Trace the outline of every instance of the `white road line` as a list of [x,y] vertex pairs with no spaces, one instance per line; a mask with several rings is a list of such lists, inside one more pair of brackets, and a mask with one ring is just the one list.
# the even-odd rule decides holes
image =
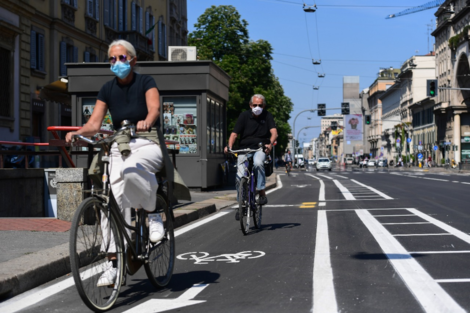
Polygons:
[[301,204],[294,205],[290,205],[282,204],[278,205],[272,204],[274,205],[263,205],[263,208],[268,207],[288,207],[301,206]]
[[313,277],[313,307],[311,312],[316,313],[337,313],[338,311],[333,280],[333,276],[330,258],[329,240],[328,231],[328,225],[326,211],[322,210],[318,210],[317,229],[314,258]]
[[437,279],[436,282],[441,283],[455,283],[466,282],[464,283],[470,282],[470,278],[465,278],[467,279]]
[[321,202],[320,201],[319,206],[326,206],[326,202]]
[[[379,211],[396,210],[408,210],[408,208],[372,208],[370,209],[366,209],[369,211]],[[355,211],[358,209],[331,209],[327,211]],[[378,215],[373,215],[374,217]],[[385,215],[383,216],[387,216],[389,215]]]
[[447,182],[450,180],[441,179],[433,178],[429,178],[423,177],[422,179],[432,180],[437,181],[443,181]]
[[416,216],[413,214],[396,214],[394,215],[374,215],[374,217],[394,217],[409,216]]
[[410,212],[426,220],[439,227],[445,231],[451,234],[468,243],[470,243],[470,235],[467,234],[436,219],[415,209],[408,209]]
[[461,182],[462,184],[466,184],[470,185],[470,183],[466,182]]
[[454,251],[418,251],[408,252],[411,254],[455,254],[466,253],[470,253],[470,250],[458,250]]
[[176,237],[205,224],[214,220],[225,215],[231,213],[229,212],[219,212],[209,217],[202,220],[189,225],[181,229],[174,231],[174,233],[175,237]]
[[432,224],[429,222],[404,222],[402,223],[382,223],[382,225],[399,225],[414,224]]
[[356,200],[356,199],[349,190],[345,187],[337,180],[333,180],[333,181],[338,188],[342,193],[344,197],[348,200]]
[[[266,194],[268,194],[278,190],[282,188],[283,188],[283,186],[282,182],[280,178],[280,175],[277,175],[277,187],[273,189],[266,191]],[[283,175],[285,174],[280,174]]]
[[369,189],[370,190],[376,193],[382,197],[389,200],[393,200],[394,199],[390,197],[380,191],[376,190],[376,189],[361,183],[355,180],[350,180],[353,182],[359,185]]
[[304,174],[306,175],[314,178],[318,180],[319,180],[320,184],[319,197],[319,201],[325,201],[325,186],[323,181],[319,178],[311,174]]
[[461,183],[458,181],[451,181],[454,183]]
[[451,312],[465,312],[465,310],[458,305],[453,298],[449,296],[446,292],[419,264],[406,250],[397,239],[392,236],[382,224],[378,221],[366,210],[355,210],[358,216],[369,230],[379,244],[385,254],[410,291],[426,312],[430,313]]
[[348,177],[338,175],[334,175],[337,177],[344,178],[344,179],[348,179]]
[[398,234],[392,235],[396,237],[402,236],[404,237],[407,236],[438,236],[449,235],[453,235],[449,233],[429,233],[427,234]]
[[320,176],[328,179],[333,180],[334,178],[321,174],[317,174],[315,175]]

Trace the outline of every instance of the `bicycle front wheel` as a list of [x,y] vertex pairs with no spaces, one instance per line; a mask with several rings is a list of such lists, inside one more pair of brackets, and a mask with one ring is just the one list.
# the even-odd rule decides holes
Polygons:
[[248,215],[249,207],[250,206],[249,199],[249,189],[248,182],[247,178],[242,178],[240,181],[238,193],[239,205],[239,210],[240,224],[243,234],[246,235],[249,231],[250,223],[250,219]]
[[260,229],[261,228],[262,218],[262,205],[259,205],[256,200],[255,206],[253,212],[253,217],[254,225],[256,229]]
[[[93,311],[104,311],[110,309],[117,300],[121,286],[123,271],[123,254],[121,233],[118,231],[116,223],[112,215],[108,217],[108,211],[104,206],[102,201],[96,198],[87,198],[80,205],[75,213],[72,221],[70,237],[70,258],[71,268],[76,287],[81,298],[86,305]],[[115,253],[117,264],[117,273],[114,285],[98,287],[97,285],[98,281],[105,271],[112,268],[112,264],[108,257],[108,253]]]
[[170,213],[169,202],[165,194],[159,191],[157,194],[157,206],[156,213],[160,214],[164,225],[165,234],[162,240],[156,243],[150,242],[147,235],[149,259],[144,265],[147,276],[153,285],[158,288],[165,287],[170,281],[173,273],[175,262],[175,246],[174,229],[172,216]]

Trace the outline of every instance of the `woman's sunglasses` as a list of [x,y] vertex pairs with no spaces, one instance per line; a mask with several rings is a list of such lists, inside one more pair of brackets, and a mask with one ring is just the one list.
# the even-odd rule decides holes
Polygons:
[[116,57],[117,56],[113,56],[109,57],[109,61],[111,64],[115,64],[117,60],[118,60],[123,63],[127,61],[127,55],[123,55],[125,54],[121,55],[120,55]]

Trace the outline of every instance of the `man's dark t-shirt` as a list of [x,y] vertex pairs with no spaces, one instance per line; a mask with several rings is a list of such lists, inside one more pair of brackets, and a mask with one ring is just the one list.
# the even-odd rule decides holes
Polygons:
[[104,84],[99,93],[97,99],[107,104],[112,118],[113,124],[115,130],[121,128],[121,122],[126,119],[135,125],[139,121],[143,120],[147,117],[148,113],[145,94],[148,90],[157,86],[153,78],[147,75],[138,74],[134,72],[134,77],[130,83],[126,85],[119,84],[117,78],[111,80]]
[[270,130],[276,127],[272,114],[265,110],[261,113],[259,117],[254,117],[251,110],[246,111],[241,113],[238,119],[234,128],[233,132],[240,135],[239,149],[243,149],[248,148],[253,149],[257,149],[260,142],[264,144],[269,144],[271,136]]

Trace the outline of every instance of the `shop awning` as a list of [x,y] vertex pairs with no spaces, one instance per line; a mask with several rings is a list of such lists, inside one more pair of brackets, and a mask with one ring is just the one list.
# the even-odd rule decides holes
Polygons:
[[71,105],[71,97],[68,91],[68,84],[60,80],[57,80],[52,83],[47,85],[41,89],[39,96],[40,99],[58,102],[65,104],[69,106]]

